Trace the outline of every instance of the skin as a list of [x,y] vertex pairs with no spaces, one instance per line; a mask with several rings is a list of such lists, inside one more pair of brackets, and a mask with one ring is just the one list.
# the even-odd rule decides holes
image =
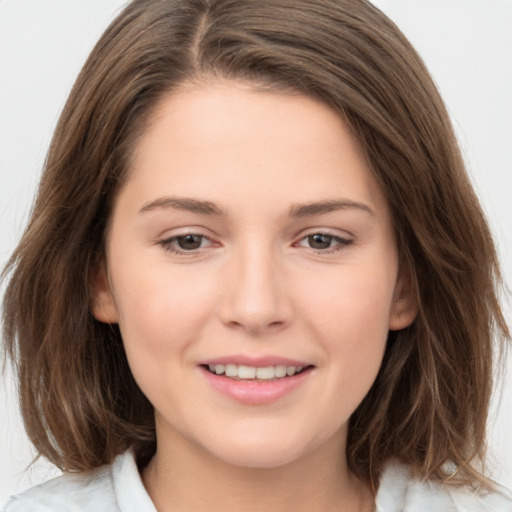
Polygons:
[[[389,329],[401,329],[412,323],[417,310],[410,284],[399,268],[397,249],[388,205],[370,172],[359,145],[338,115],[322,103],[301,95],[255,91],[251,86],[232,82],[188,84],[165,98],[138,144],[129,177],[116,198],[106,242],[106,266],[97,279],[92,312],[101,321],[119,323],[129,363],[137,383],[155,407],[158,451],[141,476],[159,511],[272,510],[372,510],[374,501],[369,490],[349,473],[344,455],[348,420],[373,383],[381,363]],[[253,357],[278,356],[303,361],[312,366],[303,382],[290,393],[270,403],[248,406],[220,393],[209,385],[200,366],[204,360],[240,354]],[[200,235],[183,250],[186,234]]]

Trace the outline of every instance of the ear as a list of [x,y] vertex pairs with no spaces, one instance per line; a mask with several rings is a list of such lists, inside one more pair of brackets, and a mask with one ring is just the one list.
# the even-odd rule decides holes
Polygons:
[[399,271],[395,288],[392,307],[389,322],[389,329],[394,331],[403,329],[411,325],[415,319],[417,315],[419,307],[418,302],[416,285],[409,270],[404,264]]
[[99,321],[106,323],[117,323],[119,319],[117,310],[111,290],[107,275],[106,267],[103,261],[98,267],[93,277],[91,285],[91,308],[93,316]]

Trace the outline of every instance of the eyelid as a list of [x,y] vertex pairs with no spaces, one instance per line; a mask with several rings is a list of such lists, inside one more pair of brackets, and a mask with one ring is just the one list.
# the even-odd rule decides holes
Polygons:
[[190,234],[204,236],[208,238],[212,238],[215,237],[211,230],[204,226],[198,224],[194,224],[188,225],[184,224],[182,225],[178,225],[174,227],[166,227],[166,229],[159,230],[154,239],[157,244],[160,240],[169,239],[175,237],[185,236]]
[[[314,229],[309,229],[301,233],[295,240],[296,240],[292,245],[298,247],[303,247],[317,254],[328,254],[337,252],[343,250],[354,243],[354,236],[348,233],[343,234],[338,231],[331,228],[312,228]],[[330,237],[339,243],[338,245],[325,249],[317,249],[303,245],[301,245],[301,242],[314,235],[322,235]]]
[[[160,246],[163,250],[173,254],[187,256],[198,256],[213,247],[218,247],[222,244],[213,237],[204,233],[204,228],[184,227],[171,234],[159,237],[155,240],[155,244]],[[303,247],[317,254],[328,254],[340,251],[353,244],[354,240],[353,235],[346,232],[340,233],[340,231],[332,228],[311,228],[304,231],[297,236],[292,244],[295,247]],[[302,244],[307,238],[316,235],[322,235],[330,237],[338,243],[334,246],[323,249],[317,249],[313,247],[308,247]],[[201,242],[206,241],[208,242],[207,246],[189,250],[181,249],[175,245],[176,241],[190,235],[201,237]]]
[[[168,235],[164,235],[159,237],[155,240],[155,244],[161,247],[163,250],[172,254],[187,256],[198,256],[211,248],[220,245],[212,236],[205,234],[203,228],[189,227],[183,227]],[[191,235],[201,237],[203,242],[205,240],[209,242],[206,247],[200,247],[196,249],[187,250],[181,249],[174,245],[177,240]]]
[[354,240],[355,235],[348,231],[334,228],[320,227],[314,227],[302,230],[296,235],[295,240],[299,240],[313,235],[318,234],[326,235],[345,240]]

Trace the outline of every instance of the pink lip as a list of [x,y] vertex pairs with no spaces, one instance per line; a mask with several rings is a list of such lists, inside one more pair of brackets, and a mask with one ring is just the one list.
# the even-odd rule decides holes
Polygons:
[[[234,400],[247,405],[262,405],[272,403],[289,394],[306,382],[311,375],[313,367],[308,367],[302,372],[293,376],[266,381],[252,380],[236,380],[220,375],[212,374],[205,366],[199,366],[202,375],[208,384],[216,391]],[[249,366],[257,366],[255,363]]]

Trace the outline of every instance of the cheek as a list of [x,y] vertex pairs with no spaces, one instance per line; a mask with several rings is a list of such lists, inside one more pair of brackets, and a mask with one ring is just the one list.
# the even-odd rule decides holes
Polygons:
[[326,360],[336,365],[336,371],[333,375],[333,385],[348,384],[365,395],[380,367],[388,335],[389,318],[394,288],[394,280],[386,268],[373,265],[365,268],[349,268],[323,281],[324,285],[317,284],[304,302],[310,329],[315,337],[321,341]]
[[124,272],[130,279],[116,280],[117,285],[114,294],[119,315],[119,324],[127,352],[154,359],[158,363],[160,357],[168,353],[183,349],[198,335],[210,316],[214,299],[212,291],[213,284],[188,271],[176,271],[165,264],[150,265],[143,269],[130,265],[131,272]]
[[131,265],[131,272],[123,274],[130,279],[118,280],[114,294],[118,299],[119,325],[129,365],[135,379],[141,389],[158,410],[158,405],[174,403],[173,389],[179,389],[186,393],[190,383],[182,376],[183,364],[193,366],[195,362],[187,360],[188,348],[202,336],[209,319],[214,301],[208,281],[202,280],[186,272],[170,272],[167,265],[150,265],[142,271]]
[[387,335],[390,314],[392,306],[395,278],[393,270],[389,270],[383,266],[373,265],[348,267],[340,270],[336,269],[322,280],[316,279],[302,292],[304,309],[317,318],[318,325],[347,334],[352,334],[348,339],[358,340],[367,333],[376,332]]

